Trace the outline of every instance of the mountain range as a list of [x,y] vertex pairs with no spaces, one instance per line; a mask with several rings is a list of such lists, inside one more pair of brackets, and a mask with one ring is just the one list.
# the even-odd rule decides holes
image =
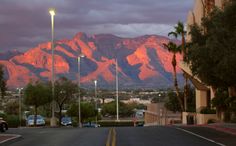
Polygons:
[[[88,36],[86,33],[79,32],[71,39],[55,41],[55,73],[56,79],[63,76],[76,82],[78,75],[78,56],[83,53],[85,57],[81,58],[80,65],[81,85],[85,87],[90,87],[94,86],[94,80],[98,80],[98,87],[105,88],[115,88],[116,68],[115,60],[117,59],[118,65],[118,69],[119,87],[122,88],[165,88],[173,86],[172,75],[172,67],[171,63],[172,57],[172,53],[168,52],[163,46],[163,43],[167,43],[171,40],[165,37],[156,35],[147,35],[134,38],[123,38],[108,34],[101,34]],[[0,54],[0,64],[5,65],[5,76],[7,80],[7,85],[11,88],[22,87],[31,81],[40,80],[51,80],[52,63],[51,46],[51,42],[41,43],[41,44],[22,53],[16,50],[3,53]],[[182,56],[177,53],[177,62],[181,60]],[[181,78],[181,71],[177,66],[177,72]]]

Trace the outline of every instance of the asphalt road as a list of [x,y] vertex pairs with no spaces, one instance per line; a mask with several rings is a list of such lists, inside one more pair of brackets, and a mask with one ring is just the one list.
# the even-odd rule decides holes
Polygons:
[[[14,129],[10,129],[7,133],[21,134],[22,138],[20,140],[8,145],[13,146],[223,146],[227,144],[227,146],[235,146],[236,138],[235,136],[231,137],[229,135],[220,133],[216,131],[203,128],[204,129],[194,129],[189,128],[184,130],[173,127],[130,127],[108,128],[75,128],[65,127],[63,128],[30,128]],[[187,131],[192,131],[198,135],[194,135]],[[217,135],[221,137],[221,139],[217,139]],[[214,141],[209,141],[212,137]],[[199,135],[204,136],[204,137],[200,137]],[[205,137],[210,139],[205,139]],[[231,141],[231,143],[228,142]]]

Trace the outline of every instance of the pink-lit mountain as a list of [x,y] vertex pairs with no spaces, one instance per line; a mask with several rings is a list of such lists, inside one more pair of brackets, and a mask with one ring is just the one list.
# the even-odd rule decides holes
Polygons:
[[[124,88],[129,87],[133,88],[144,87],[163,88],[172,86],[172,68],[171,64],[172,54],[163,48],[163,43],[167,43],[169,39],[165,37],[154,35],[148,35],[135,38],[122,38],[112,35],[104,34],[89,36],[83,33],[77,33],[72,40],[61,40],[55,42],[55,67],[56,77],[64,76],[76,82],[78,73],[78,65],[77,58],[79,54],[84,54],[85,58],[81,58],[81,80],[82,86],[92,86],[94,80],[98,80],[98,86],[105,88],[106,87],[114,88],[115,84],[115,58],[117,58],[119,66],[118,70],[119,74],[119,86]],[[32,80],[50,80],[51,78],[52,59],[51,54],[51,42],[39,44],[37,47],[30,49],[24,53],[14,52],[6,58],[0,53],[0,64],[4,64],[8,87],[14,88],[24,86]],[[177,54],[177,61],[181,60],[181,56]],[[177,68],[179,74],[181,69]]]

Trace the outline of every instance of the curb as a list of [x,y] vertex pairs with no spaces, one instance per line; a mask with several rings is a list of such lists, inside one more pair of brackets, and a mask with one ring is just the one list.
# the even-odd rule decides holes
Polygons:
[[235,135],[236,137],[236,130],[234,129],[230,129],[232,128],[218,126],[214,125],[215,126],[210,125],[212,126],[208,125],[206,126],[204,127],[206,127],[217,130],[218,131],[224,132],[230,134]]
[[2,141],[0,141],[0,146],[8,146],[8,145],[17,141],[21,139],[23,137],[21,135],[13,134],[4,134],[0,136],[10,136],[12,137]]

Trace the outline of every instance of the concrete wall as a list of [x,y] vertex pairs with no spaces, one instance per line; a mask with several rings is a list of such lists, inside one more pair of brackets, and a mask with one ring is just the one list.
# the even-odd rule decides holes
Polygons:
[[197,124],[207,124],[207,123],[209,119],[213,119],[217,120],[218,119],[216,115],[217,114],[202,114],[198,113],[197,116]]
[[197,90],[196,88],[195,92],[196,90],[196,111],[199,112],[200,112],[200,111],[202,108],[207,106],[207,91],[201,90]]
[[145,112],[144,117],[145,125],[167,125],[172,123],[172,121],[181,121],[181,114],[179,113],[174,113],[170,111],[169,111],[164,107],[164,103],[152,103],[147,105],[147,110]]

